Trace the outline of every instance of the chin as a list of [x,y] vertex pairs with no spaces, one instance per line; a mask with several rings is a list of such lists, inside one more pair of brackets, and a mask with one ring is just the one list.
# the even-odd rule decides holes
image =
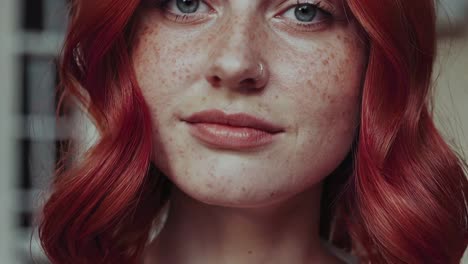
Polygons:
[[248,188],[240,187],[245,185],[232,182],[228,185],[224,185],[217,183],[208,184],[205,182],[191,183],[183,182],[179,183],[175,179],[174,184],[177,189],[190,199],[209,205],[215,206],[235,208],[263,208],[278,204],[304,191],[301,187],[305,185],[298,186],[280,185],[271,185],[267,186],[260,184],[251,183]]

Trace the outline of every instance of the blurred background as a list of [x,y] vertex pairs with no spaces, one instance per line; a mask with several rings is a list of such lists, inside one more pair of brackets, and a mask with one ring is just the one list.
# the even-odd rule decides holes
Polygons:
[[[43,201],[43,193],[54,171],[54,164],[58,157],[58,143],[70,137],[67,115],[55,118],[56,99],[55,90],[57,79],[55,60],[61,45],[66,24],[66,12],[67,0],[0,0],[0,119],[2,124],[0,130],[0,264],[48,263],[43,257],[33,225],[33,216]],[[436,123],[448,140],[466,160],[468,149],[468,0],[439,0],[439,55],[436,65],[435,83],[437,87],[436,94]]]

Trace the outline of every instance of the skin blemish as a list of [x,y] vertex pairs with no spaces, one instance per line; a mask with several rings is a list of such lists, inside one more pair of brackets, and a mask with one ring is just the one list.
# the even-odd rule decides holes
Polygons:
[[339,78],[338,74],[334,74],[334,78],[335,82],[339,82]]
[[323,100],[324,102],[327,96],[326,92],[322,92],[321,95],[322,102]]

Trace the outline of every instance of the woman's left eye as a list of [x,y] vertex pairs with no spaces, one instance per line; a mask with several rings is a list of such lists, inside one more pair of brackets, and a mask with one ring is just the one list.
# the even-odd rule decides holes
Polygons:
[[285,17],[289,20],[291,20],[295,23],[301,26],[315,26],[316,24],[320,24],[324,22],[328,22],[331,20],[332,16],[331,12],[327,11],[327,7],[323,6],[320,2],[316,4],[308,3],[301,3],[297,4],[283,12],[280,17]]

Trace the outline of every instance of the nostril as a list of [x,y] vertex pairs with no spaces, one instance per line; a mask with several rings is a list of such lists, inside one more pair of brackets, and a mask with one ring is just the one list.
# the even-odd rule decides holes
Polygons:
[[252,78],[249,78],[242,80],[240,84],[245,85],[254,85],[256,82],[256,80]]
[[215,87],[219,87],[221,82],[221,78],[217,76],[212,76],[208,78],[208,80],[211,84],[211,85]]

